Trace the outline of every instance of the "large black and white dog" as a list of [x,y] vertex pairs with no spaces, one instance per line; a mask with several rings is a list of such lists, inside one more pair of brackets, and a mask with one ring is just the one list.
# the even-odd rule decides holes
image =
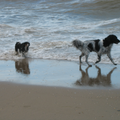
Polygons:
[[19,43],[21,42],[16,42],[15,46],[16,56],[18,53],[22,53],[22,54],[24,57],[26,52],[27,53],[29,49],[30,43],[29,42]]
[[97,63],[101,61],[101,55],[103,54],[107,54],[107,55],[111,61],[114,65],[118,65],[115,63],[114,62],[111,56],[111,49],[114,43],[117,44],[120,42],[120,40],[114,35],[109,35],[109,36],[102,40],[96,39],[98,40],[90,40],[82,42],[83,41],[77,40],[72,41],[72,43],[75,47],[81,51],[81,55],[79,57],[80,63],[81,61],[81,59],[84,55],[86,58],[86,63],[90,66],[91,66],[88,61],[88,57],[91,51],[92,53],[93,51],[97,53],[98,57],[98,61],[94,62]]

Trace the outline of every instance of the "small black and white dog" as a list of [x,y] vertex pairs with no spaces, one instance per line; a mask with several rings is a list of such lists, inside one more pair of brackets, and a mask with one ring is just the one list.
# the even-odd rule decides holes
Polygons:
[[29,42],[19,43],[21,42],[16,42],[15,46],[15,50],[16,54],[16,56],[19,52],[22,53],[23,56],[25,56],[25,53],[28,52],[30,44]]
[[98,40],[90,40],[82,42],[83,41],[77,40],[72,41],[72,43],[75,47],[81,51],[81,56],[80,54],[79,59],[81,64],[81,59],[84,55],[86,58],[86,62],[89,66],[93,66],[89,64],[88,61],[88,57],[91,51],[92,52],[96,52],[98,56],[98,61],[94,62],[97,63],[101,61],[101,55],[103,54],[107,54],[107,55],[111,61],[114,65],[118,65],[115,63],[114,62],[111,56],[111,49],[114,43],[117,44],[120,42],[120,40],[114,35],[109,35],[109,36],[102,40],[96,39]]

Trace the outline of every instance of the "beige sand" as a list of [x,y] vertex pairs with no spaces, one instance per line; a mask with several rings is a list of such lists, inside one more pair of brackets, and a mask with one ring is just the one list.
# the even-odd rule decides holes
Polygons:
[[0,85],[0,120],[95,120],[119,120],[120,118],[120,90],[107,89],[105,90],[100,89],[96,90],[94,89],[90,90],[80,89],[74,89],[66,88],[52,87],[32,86],[14,84],[10,83],[5,83],[1,82]]

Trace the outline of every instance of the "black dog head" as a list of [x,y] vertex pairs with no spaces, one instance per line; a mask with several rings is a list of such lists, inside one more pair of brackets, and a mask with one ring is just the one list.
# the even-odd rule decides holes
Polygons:
[[22,44],[22,49],[24,52],[28,52],[30,44],[29,42],[25,42],[23,43]]
[[109,45],[114,43],[117,44],[120,42],[120,40],[116,37],[118,36],[112,35],[110,35],[103,40],[104,42],[103,43],[105,47],[109,46]]

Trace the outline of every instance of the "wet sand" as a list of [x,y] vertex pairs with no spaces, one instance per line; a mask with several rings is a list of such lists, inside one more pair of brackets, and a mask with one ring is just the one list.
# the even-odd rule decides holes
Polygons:
[[88,67],[86,63],[85,65],[84,62],[80,67],[78,62],[54,60],[50,60],[30,59],[20,59],[22,60],[13,61],[7,60],[9,61],[1,60],[0,61],[0,81],[5,82],[11,82],[21,84],[33,85],[52,86],[75,88],[80,89],[120,89],[120,79],[119,81],[120,75],[120,65],[114,66],[116,65],[108,64],[98,64],[95,66],[94,64],[92,67]]
[[[88,68],[84,65],[80,67],[78,63],[59,61],[41,61],[27,62],[23,60],[22,62],[20,61],[16,62],[12,61],[0,61],[1,70],[0,95],[0,120],[62,120],[60,119],[67,120],[95,120],[120,120],[120,91],[119,87],[113,87],[114,81],[119,78],[119,64],[116,69],[114,65],[106,65],[100,64],[97,66],[92,68]],[[45,83],[38,82],[38,76],[41,81],[46,74],[48,76],[44,79]],[[66,75],[62,74],[67,70]],[[57,81],[60,85],[56,85]],[[37,82],[33,83],[33,81],[34,80]],[[64,87],[63,83],[66,84]],[[60,79],[56,81],[55,79]],[[71,69],[69,68],[74,67]]]

